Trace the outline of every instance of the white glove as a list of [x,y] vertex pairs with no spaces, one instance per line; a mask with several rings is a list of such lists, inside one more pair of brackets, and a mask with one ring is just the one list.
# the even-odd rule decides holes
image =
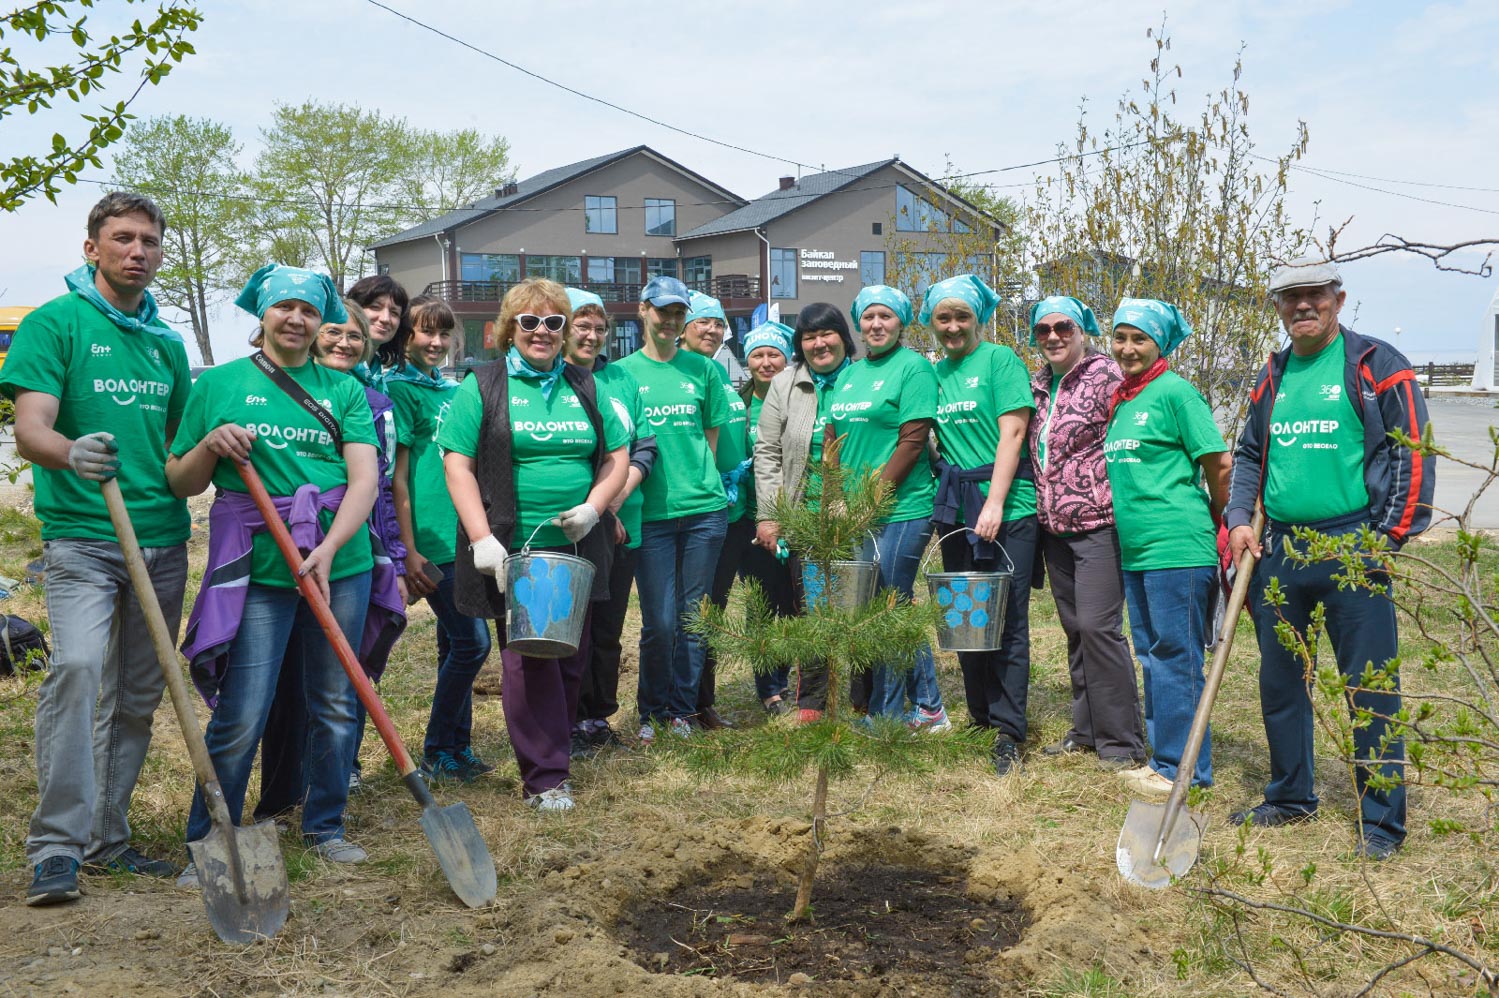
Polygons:
[[599,512],[586,502],[562,513],[554,521],[570,542],[576,543],[582,540],[599,522]]
[[494,535],[490,534],[472,543],[471,548],[475,566],[480,572],[495,578],[501,593],[505,588],[505,573],[502,568],[508,555],[505,548]]
[[100,431],[77,438],[70,447],[67,458],[70,466],[82,479],[101,482],[114,478],[119,469],[118,448],[111,433]]

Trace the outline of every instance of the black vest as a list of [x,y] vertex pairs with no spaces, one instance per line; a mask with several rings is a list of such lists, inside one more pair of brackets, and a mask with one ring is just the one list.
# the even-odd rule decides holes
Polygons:
[[[517,516],[507,369],[503,358],[469,372],[477,381],[482,401],[482,417],[476,457],[476,477],[492,533],[512,555],[527,538],[514,536]],[[475,569],[470,541],[460,519],[457,530],[454,589],[455,603],[460,611],[470,616],[504,618],[506,601],[493,578]],[[591,599],[597,601],[608,598],[608,583],[613,556],[614,516],[606,510],[601,513],[598,525],[578,544],[578,554],[596,567]],[[595,477],[607,454],[603,417],[598,405],[595,380],[591,372],[564,362],[563,376],[577,395],[595,433],[596,445],[592,460]],[[503,626],[499,627],[502,648],[504,643]]]

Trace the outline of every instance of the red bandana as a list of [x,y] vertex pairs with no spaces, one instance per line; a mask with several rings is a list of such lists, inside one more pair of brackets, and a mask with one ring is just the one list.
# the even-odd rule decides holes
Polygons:
[[1158,357],[1156,361],[1141,374],[1127,377],[1123,381],[1115,390],[1111,401],[1109,415],[1111,419],[1119,404],[1136,398],[1152,381],[1168,370],[1168,364],[1165,357]]

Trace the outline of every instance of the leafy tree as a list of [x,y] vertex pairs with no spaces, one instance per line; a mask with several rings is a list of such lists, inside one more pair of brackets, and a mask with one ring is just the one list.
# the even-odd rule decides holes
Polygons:
[[1299,254],[1308,235],[1290,224],[1285,205],[1288,169],[1305,151],[1309,137],[1304,122],[1287,152],[1272,160],[1258,153],[1248,128],[1249,96],[1241,87],[1242,61],[1235,61],[1231,85],[1209,98],[1194,121],[1176,116],[1178,67],[1166,64],[1171,41],[1163,29],[1147,31],[1156,48],[1139,95],[1120,98],[1113,124],[1099,136],[1091,130],[1084,114],[1053,175],[1041,179],[1023,214],[1025,245],[1039,294],[1070,293],[1091,305],[1105,325],[1122,297],[1156,298],[1178,304],[1197,332],[1171,358],[1172,366],[1199,389],[1231,433],[1236,433],[1248,402],[1244,382],[1279,337],[1279,325],[1269,303],[1267,281],[1274,267]]
[[121,73],[129,60],[144,50],[138,85],[128,98],[100,108],[101,113],[79,115],[89,125],[86,135],[69,137],[60,131],[53,135],[47,151],[22,152],[9,145],[0,159],[0,209],[13,212],[38,191],[54,203],[62,181],[71,184],[86,164],[102,168],[99,153],[122,135],[125,124],[134,117],[126,109],[145,86],[158,84],[184,56],[195,53],[186,36],[199,26],[202,16],[196,9],[173,2],[160,4],[150,21],[135,20],[125,31],[105,38],[94,36],[86,22],[95,0],[42,0],[0,16],[0,41],[10,35],[34,38],[60,60],[54,65],[36,68],[22,63],[20,53],[8,43],[0,47],[0,120],[23,109],[30,115],[52,108],[54,100],[64,95],[75,103],[104,90],[105,73]]
[[211,120],[178,115],[153,118],[129,127],[115,161],[113,183],[120,188],[140,192],[154,199],[166,217],[165,259],[153,290],[160,303],[186,311],[205,365],[214,363],[207,318],[211,307],[241,285],[237,258],[250,214],[249,181],[235,163],[241,150],[229,127]]
[[392,194],[401,207],[402,222],[409,225],[419,224],[492,195],[495,190],[514,179],[515,171],[509,160],[510,144],[503,137],[487,137],[473,128],[451,132],[411,131],[406,134],[398,173],[394,179]]

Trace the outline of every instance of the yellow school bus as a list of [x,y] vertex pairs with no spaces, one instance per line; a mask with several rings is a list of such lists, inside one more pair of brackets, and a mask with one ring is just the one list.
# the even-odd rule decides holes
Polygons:
[[0,306],[0,367],[2,367],[15,331],[24,317],[35,308],[27,306]]

